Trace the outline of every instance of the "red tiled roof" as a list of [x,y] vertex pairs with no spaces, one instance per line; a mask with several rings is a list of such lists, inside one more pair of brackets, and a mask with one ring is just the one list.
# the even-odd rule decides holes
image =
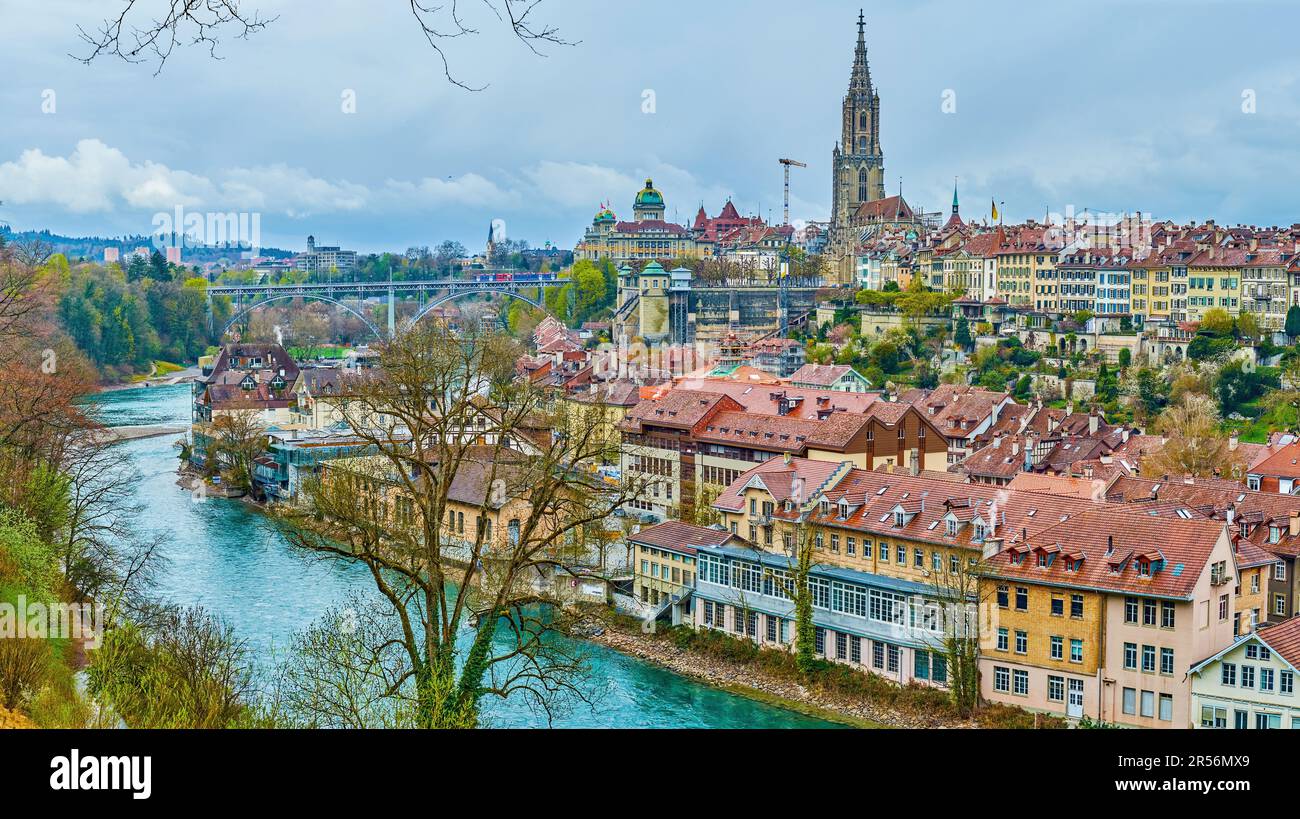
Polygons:
[[1300,615],[1275,625],[1261,626],[1255,633],[1271,650],[1279,655],[1294,668],[1300,669]]
[[1276,451],[1258,463],[1250,467],[1250,474],[1258,474],[1266,477],[1295,478],[1300,477],[1300,443],[1292,443]]
[[667,521],[638,531],[627,539],[632,543],[642,544],[694,554],[699,546],[719,546],[734,537],[731,532],[693,525],[679,521]]
[[862,203],[853,217],[855,221],[909,221],[914,218],[913,211],[901,196],[897,195]]
[[854,370],[850,365],[826,365],[810,363],[804,365],[790,376],[788,380],[792,383],[811,385],[817,387],[831,387],[841,378]]
[[[827,514],[814,509],[808,520],[826,526],[890,537],[904,537],[914,540],[982,550],[982,543],[973,539],[973,526],[961,526],[955,535],[949,535],[943,520],[953,508],[961,508],[964,521],[979,516],[1010,542],[1023,542],[1024,538],[1073,520],[1081,513],[1098,509],[1090,499],[1017,491],[991,485],[959,483],[927,476],[902,475],[885,470],[869,471],[838,464],[797,458],[774,458],[742,475],[720,494],[715,507],[734,512],[742,510],[744,488],[758,478],[780,503],[789,497],[791,480],[796,476],[804,480],[801,502],[808,503],[821,493],[835,508],[843,497],[852,507],[848,518],[841,518],[837,507]],[[1171,509],[1147,509],[1136,510],[1110,509],[1112,517],[1145,521],[1155,514],[1165,520],[1177,518]],[[902,527],[896,527],[892,512],[901,505],[911,514]],[[778,505],[773,517],[794,519],[807,510],[787,511]]]
[[672,390],[659,399],[641,401],[628,412],[622,422],[622,426],[631,431],[639,431],[644,423],[678,429],[691,430],[717,410],[741,410],[740,405],[732,399],[722,394],[707,392],[696,392]]
[[779,385],[752,384],[715,378],[689,378],[678,381],[675,387],[667,387],[662,391],[700,391],[724,394],[736,401],[747,411],[773,415],[777,415],[781,398],[802,399],[788,414],[793,417],[816,418],[820,410],[839,409],[853,413],[864,413],[877,404],[883,403],[878,395],[867,393],[850,393],[839,391]]
[[[1006,549],[985,562],[993,576],[1011,579],[1022,579],[1110,591],[1187,599],[1191,596],[1220,538],[1226,535],[1223,521],[1125,513],[1115,508],[1091,504],[1064,521],[1028,537],[1027,550]],[[1062,544],[1083,555],[1083,560],[1072,562],[1058,557],[1046,566],[1038,566],[1035,551]],[[1157,549],[1164,566],[1154,565],[1146,577],[1139,573],[1139,557],[1156,555]],[[1021,551],[1021,559],[1015,563],[1012,555]]]

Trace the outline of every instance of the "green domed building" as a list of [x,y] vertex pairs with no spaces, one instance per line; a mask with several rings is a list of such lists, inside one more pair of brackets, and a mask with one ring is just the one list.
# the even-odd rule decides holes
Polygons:
[[637,194],[634,204],[634,221],[663,221],[666,210],[664,199],[661,193],[654,187],[652,179],[646,178],[645,187]]

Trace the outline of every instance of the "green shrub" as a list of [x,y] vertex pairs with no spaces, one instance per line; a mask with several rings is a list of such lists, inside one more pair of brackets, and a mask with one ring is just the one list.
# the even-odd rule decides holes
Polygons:
[[25,710],[29,704],[40,692],[50,677],[53,658],[49,644],[45,640],[32,638],[0,637],[0,706],[13,710]]
[[1066,721],[1059,717],[1031,712],[1017,707],[1001,704],[985,703],[977,714],[977,723],[984,728],[1019,729],[1061,729],[1066,727]]

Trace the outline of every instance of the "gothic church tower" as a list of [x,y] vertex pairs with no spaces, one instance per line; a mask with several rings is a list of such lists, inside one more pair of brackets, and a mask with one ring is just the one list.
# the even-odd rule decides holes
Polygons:
[[879,135],[880,100],[872,85],[865,41],[865,18],[860,10],[858,25],[858,38],[848,91],[844,97],[842,109],[842,136],[833,153],[833,200],[831,220],[831,247],[837,261],[854,254],[855,244],[849,225],[860,204],[884,198],[884,167]]

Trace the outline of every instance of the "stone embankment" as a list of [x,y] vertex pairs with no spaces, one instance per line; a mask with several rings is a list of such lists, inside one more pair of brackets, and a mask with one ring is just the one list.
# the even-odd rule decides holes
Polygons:
[[828,719],[841,721],[861,727],[929,728],[940,727],[974,727],[967,723],[942,722],[884,707],[860,698],[852,698],[809,688],[795,681],[781,678],[751,665],[722,660],[679,648],[670,641],[614,628],[589,638],[623,653],[661,666],[675,672],[725,689]]

